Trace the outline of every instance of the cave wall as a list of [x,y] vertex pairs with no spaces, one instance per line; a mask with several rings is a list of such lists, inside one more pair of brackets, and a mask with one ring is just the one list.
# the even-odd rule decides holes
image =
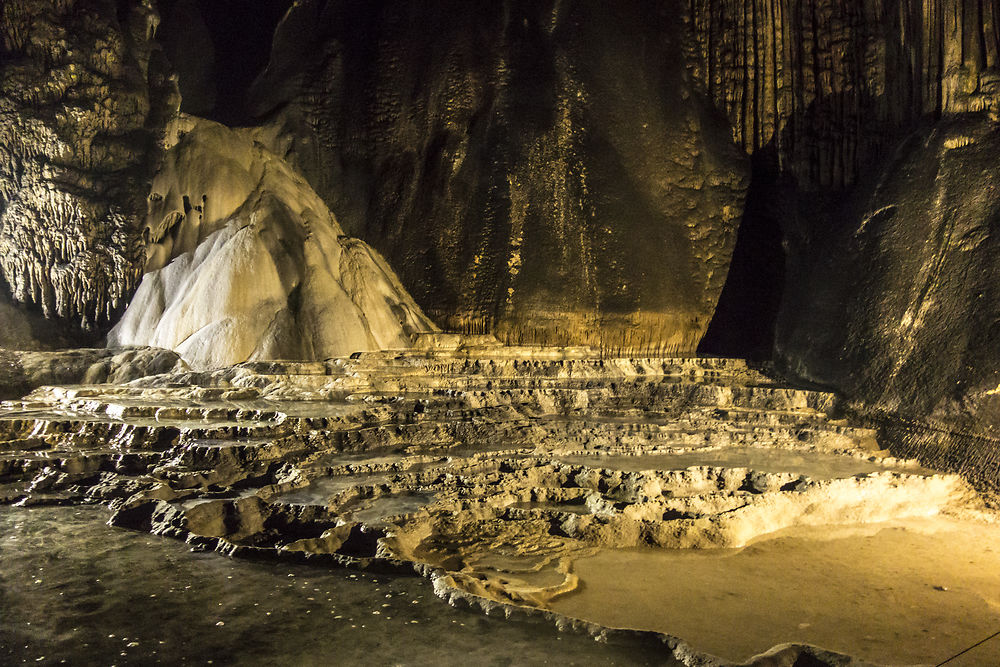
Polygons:
[[380,249],[423,309],[445,329],[495,333],[508,342],[594,344],[606,349],[691,352],[704,334],[726,275],[747,180],[747,161],[732,144],[726,124],[694,90],[686,69],[684,21],[678,7],[665,2],[653,11],[644,3],[532,2],[377,2],[308,0],[295,4],[278,29],[270,65],[253,90],[253,110],[270,124],[260,139],[300,167],[346,228]]
[[743,227],[774,219],[779,224],[785,258],[785,279],[775,324],[774,359],[788,375],[840,389],[851,409],[873,420],[897,454],[919,457],[933,466],[960,471],[983,488],[1000,489],[1000,368],[998,279],[1000,135],[996,125],[1000,44],[999,4],[991,0],[865,0],[798,2],[774,0],[691,0],[688,6],[695,80],[730,121],[735,141],[754,156],[755,170]]
[[120,309],[140,276],[144,257],[140,220],[158,152],[157,145],[163,127],[176,104],[176,88],[152,39],[159,17],[148,3],[129,3],[106,0],[8,0],[3,4],[0,25],[0,236],[0,273],[15,300],[39,306],[46,316],[77,320],[86,328],[98,327]]
[[172,70],[176,74],[181,97],[180,112],[206,117],[210,117],[217,105],[219,98],[219,69],[216,64],[216,49],[213,43],[212,34],[207,24],[198,0],[161,0],[157,4],[161,17],[161,22],[157,30],[156,37]]
[[155,0],[162,19],[156,35],[178,80],[181,96],[181,111],[226,124],[231,127],[248,125],[251,121],[247,108],[247,92],[253,81],[267,65],[272,37],[281,18],[292,4],[292,0]]
[[747,151],[774,150],[782,171],[794,176],[800,188],[841,188],[853,184],[860,171],[881,159],[923,117],[996,109],[1000,80],[1000,2],[988,0],[689,0],[693,73],[715,105],[728,116],[736,142]]
[[840,204],[827,229],[818,233],[811,260],[798,269],[801,280],[787,290],[789,311],[782,321],[776,348],[798,374],[835,383],[877,408],[911,417],[930,415],[943,419],[960,416],[955,411],[960,404],[981,421],[1000,428],[1000,306],[1000,172],[997,168],[1000,134],[991,123],[974,117],[944,120],[913,133],[862,188]]
[[935,467],[959,471],[988,488],[1000,490],[1000,296],[1000,170],[1000,131],[987,119],[966,116],[946,118],[916,131],[852,194],[841,201],[833,214],[816,218],[828,224],[815,229],[809,245],[803,247],[785,295],[776,338],[776,356],[790,373],[842,389],[857,410],[893,434],[887,440],[898,454],[919,457]]

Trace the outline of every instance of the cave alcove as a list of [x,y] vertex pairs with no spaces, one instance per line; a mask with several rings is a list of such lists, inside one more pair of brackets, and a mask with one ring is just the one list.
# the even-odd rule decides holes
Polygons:
[[781,200],[777,195],[782,179],[774,149],[766,148],[753,153],[751,164],[751,180],[728,274],[713,317],[697,351],[703,355],[745,358],[756,361],[771,360],[776,322],[785,284],[785,258],[780,208],[776,203]]
[[292,4],[291,0],[158,0],[162,22],[156,36],[180,76],[182,99],[181,110],[232,126],[244,125],[250,121],[247,111],[246,94],[255,78],[266,68],[270,56],[272,40],[276,27]]

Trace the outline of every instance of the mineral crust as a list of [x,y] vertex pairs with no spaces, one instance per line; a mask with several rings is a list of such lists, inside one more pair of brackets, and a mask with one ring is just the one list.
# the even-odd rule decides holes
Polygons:
[[[20,401],[4,403],[0,421],[0,495],[21,504],[103,502],[115,511],[110,523],[185,540],[194,547],[227,554],[426,574],[444,598],[511,613],[547,613],[561,624],[606,633],[608,629],[574,618],[574,608],[586,613],[589,559],[644,553],[738,549],[781,533],[841,525],[877,527],[942,515],[956,521],[988,521],[971,489],[959,476],[935,473],[884,451],[875,432],[838,419],[833,395],[792,386],[734,359],[603,358],[586,348],[508,348],[487,338],[438,334],[420,337],[415,348],[312,362],[260,361],[209,371],[169,372],[118,384],[40,388]],[[663,628],[661,637],[674,656],[691,664],[732,664],[737,655],[714,658]],[[821,664],[848,664],[847,657],[803,646],[775,649],[777,654],[825,656]],[[752,664],[778,659],[761,655]]]

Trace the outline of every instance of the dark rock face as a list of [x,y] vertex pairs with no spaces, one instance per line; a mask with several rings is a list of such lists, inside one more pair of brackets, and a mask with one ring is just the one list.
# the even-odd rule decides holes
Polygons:
[[863,168],[884,154],[922,115],[996,110],[1000,81],[1000,5],[994,0],[929,0],[922,2],[867,0],[777,0],[689,0],[691,29],[695,39],[693,74],[703,83],[711,100],[728,115],[738,142],[749,152],[765,148],[775,151],[783,170],[792,174],[807,188],[848,186]]
[[[930,417],[940,430],[993,434],[1000,425],[1000,291],[1000,174],[995,167],[1000,148],[1000,131],[984,119],[964,118],[941,122],[912,136],[856,195],[820,225],[813,225],[809,246],[799,247],[778,325],[777,354],[794,374],[840,387],[866,407],[908,419]],[[997,473],[1000,449],[985,441],[973,447],[992,450],[987,460],[974,461],[967,455],[946,454],[948,466]]]
[[707,325],[727,271],[746,182],[746,162],[732,145],[728,131],[694,92],[685,70],[683,16],[667,5],[652,13],[643,3],[525,2],[486,3],[330,2],[312,0],[295,5],[279,28],[269,69],[255,86],[255,111],[273,120],[269,143],[301,168],[346,229],[379,248],[418,302],[443,328],[495,333],[510,342],[585,343],[611,348],[693,352]]
[[246,93],[252,82],[267,65],[272,37],[276,26],[293,0],[157,0],[156,5],[163,19],[156,35],[177,77],[182,99],[181,108],[183,112],[207,118],[232,126],[242,126],[248,123]]
[[78,320],[87,329],[107,320],[129,295],[141,272],[144,255],[140,232],[144,201],[158,152],[157,142],[176,102],[176,87],[168,77],[152,38],[159,18],[148,3],[118,3],[107,0],[44,1],[10,0],[4,3],[0,25],[0,231],[0,272],[16,300],[38,304],[47,316]]
[[157,3],[163,19],[157,33],[157,40],[163,47],[164,52],[178,78],[178,86],[181,97],[181,111],[200,116],[209,116],[217,104],[218,90],[215,52],[210,32],[196,0],[179,0],[175,3],[165,2]]
[[[1000,358],[997,354],[1000,314],[996,307],[998,194],[996,157],[1000,139],[988,118],[996,119],[1000,76],[1000,5],[994,1],[932,0],[920,3],[869,0],[794,2],[690,0],[693,74],[709,98],[729,117],[736,141],[755,156],[753,181],[742,225],[780,234],[786,263],[783,285],[771,266],[746,269],[748,283],[769,284],[782,295],[775,330],[775,357],[791,374],[838,388],[861,410],[900,437],[888,437],[896,452],[965,474],[995,488],[1000,481],[1000,443],[994,439],[1000,420]],[[751,290],[727,284],[720,307],[731,309],[726,324],[747,318],[724,299],[731,289],[757,308],[767,304]],[[714,341],[732,337],[732,330],[711,336]],[[923,435],[915,435],[912,420],[920,420]]]
[[43,314],[35,311],[30,306],[16,302],[0,289],[0,348],[11,350],[51,350],[83,345],[89,347],[102,344],[102,336],[97,332],[83,332],[73,323],[58,322],[45,318]]

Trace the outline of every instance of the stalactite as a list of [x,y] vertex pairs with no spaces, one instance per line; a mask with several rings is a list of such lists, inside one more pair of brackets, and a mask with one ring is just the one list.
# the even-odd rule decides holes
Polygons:
[[730,118],[737,143],[749,152],[768,147],[775,149],[780,166],[807,187],[841,187],[853,183],[859,169],[922,116],[998,110],[998,1],[994,0],[972,3],[962,0],[821,0],[805,3],[794,0],[689,0],[689,21],[695,76],[712,102]]
[[47,316],[76,320],[88,329],[106,321],[116,306],[134,287],[144,255],[139,224],[163,126],[176,104],[176,88],[148,35],[156,17],[144,3],[135,3],[129,12],[118,13],[118,4],[109,0],[8,0],[3,6],[0,27],[0,55],[5,61],[0,73],[0,272],[17,300],[37,303]]

